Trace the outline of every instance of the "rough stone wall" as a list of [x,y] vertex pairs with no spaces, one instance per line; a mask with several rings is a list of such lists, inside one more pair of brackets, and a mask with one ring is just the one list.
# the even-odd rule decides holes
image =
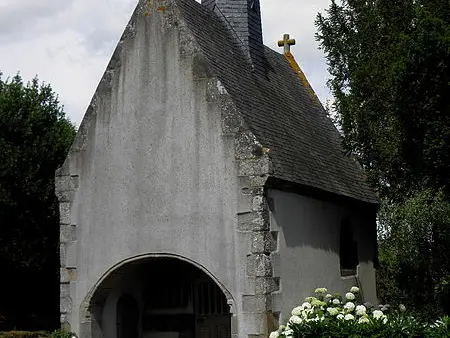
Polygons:
[[278,236],[276,231],[270,231],[269,211],[265,195],[264,186],[271,172],[270,165],[270,150],[259,143],[240,117],[224,88],[218,91],[224,94],[221,105],[224,135],[232,138],[235,146],[235,157],[237,169],[238,182],[237,197],[238,201],[237,226],[238,255],[243,266],[242,273],[240,277],[241,293],[242,298],[240,306],[239,324],[240,332],[246,332],[249,338],[264,337],[278,325],[277,314],[272,313],[272,293],[279,290],[279,279],[273,276],[272,255],[277,249],[277,242]]
[[64,328],[70,329],[70,325],[68,319],[71,314],[73,301],[71,295],[71,288],[73,288],[77,273],[76,264],[76,225],[73,221],[71,215],[71,209],[75,194],[78,187],[78,176],[59,170],[56,175],[56,192],[60,205],[60,292],[61,298],[60,303],[61,323]]
[[[272,312],[272,293],[279,289],[279,279],[273,276],[273,254],[277,246],[277,233],[270,230],[268,209],[264,194],[264,185],[270,172],[270,150],[261,145],[245,125],[224,87],[211,71],[193,37],[168,1],[167,7],[150,8],[147,1],[142,1],[126,30],[101,81],[80,127],[71,152],[56,177],[61,216],[61,322],[64,327],[76,331],[83,337],[102,337],[100,323],[94,318],[101,318],[101,306],[91,304],[91,298],[99,281],[112,266],[134,256],[148,253],[163,254],[178,254],[207,268],[231,293],[233,337],[264,337],[276,325],[276,317]],[[175,177],[171,183],[163,174],[172,168]],[[170,135],[162,131],[173,122]],[[161,214],[166,207],[174,214]],[[160,101],[160,95],[172,95]],[[183,133],[194,128],[195,134]],[[192,182],[194,175],[200,181]]]

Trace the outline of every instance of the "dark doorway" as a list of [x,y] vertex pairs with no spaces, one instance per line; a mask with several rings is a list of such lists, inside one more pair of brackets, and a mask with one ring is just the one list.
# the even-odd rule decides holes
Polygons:
[[196,338],[222,338],[231,337],[230,332],[230,316],[226,299],[221,291],[216,284],[206,279],[195,281],[194,294],[194,303],[196,322]]
[[[222,290],[211,277],[195,266],[187,262],[174,258],[147,258],[121,266],[110,274],[97,289],[91,301],[91,323],[96,323],[92,327],[98,331],[94,337],[108,337],[108,332],[117,332],[117,338],[231,338],[231,317],[227,298]],[[106,304],[117,294],[121,295],[116,306],[116,319]],[[132,294],[125,290],[133,290]]]
[[146,287],[144,300],[145,304],[143,323],[143,330],[146,337],[211,338],[229,338],[231,326],[229,308],[225,295],[213,280],[199,269],[185,262],[173,259],[160,259],[149,262],[143,269],[144,283]]
[[139,318],[140,318],[138,305],[136,301],[133,296],[129,295],[123,295],[119,300],[117,306],[117,338],[139,338]]

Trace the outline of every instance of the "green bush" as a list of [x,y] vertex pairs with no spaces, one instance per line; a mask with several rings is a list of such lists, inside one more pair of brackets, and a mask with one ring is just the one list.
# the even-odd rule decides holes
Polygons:
[[76,338],[76,336],[74,333],[65,331],[66,330],[59,329],[61,330],[57,330],[53,332],[52,332],[49,338]]
[[445,317],[431,324],[424,322],[408,313],[405,306],[401,305],[395,310],[388,305],[374,306],[368,303],[361,304],[358,287],[353,287],[343,297],[338,294],[329,294],[325,288],[319,288],[315,290],[316,295],[312,297],[307,297],[302,305],[294,308],[286,326],[281,326],[278,330],[271,333],[269,338],[345,338],[441,338],[450,337],[450,317]]
[[0,338],[72,338],[77,337],[74,333],[63,331],[65,330],[57,330],[51,333],[50,333],[43,331],[34,332],[26,331],[18,331],[0,332]]
[[8,332],[0,332],[0,338],[49,338],[49,334],[47,332],[41,331],[36,332],[24,331],[10,331]]

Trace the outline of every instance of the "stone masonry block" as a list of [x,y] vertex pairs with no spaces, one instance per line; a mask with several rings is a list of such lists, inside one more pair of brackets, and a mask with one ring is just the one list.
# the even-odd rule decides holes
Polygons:
[[262,254],[256,254],[255,257],[255,276],[258,277],[271,277],[272,275],[272,266],[271,259],[268,255]]
[[247,277],[248,276],[252,276],[251,277],[255,276],[256,266],[256,255],[247,255],[246,268]]
[[71,203],[69,202],[63,202],[59,204],[60,214],[60,223],[70,225],[71,223]]
[[244,294],[253,295],[254,295],[256,290],[255,288],[255,284],[256,278],[254,277],[246,277],[243,282],[242,291]]
[[278,250],[278,232],[276,231],[272,231],[270,234],[270,252],[274,252]]
[[256,196],[254,196],[252,202],[252,207],[253,211],[259,211],[263,210],[264,206],[264,197],[260,195]]
[[60,242],[62,243],[66,243],[72,241],[76,239],[76,226],[72,225],[65,224],[61,224],[60,227]]
[[76,256],[77,241],[73,241],[66,244],[66,267],[69,269],[74,269],[77,267]]
[[56,191],[56,195],[58,200],[60,203],[65,202],[71,202],[73,201],[75,192],[72,190],[67,190],[63,191]]
[[261,294],[265,295],[273,293],[271,292],[279,291],[280,285],[280,279],[278,278],[258,277],[257,277],[255,282],[255,286],[256,294]]
[[269,332],[267,330],[267,310],[266,312],[258,313],[246,313],[242,316],[245,318],[246,331],[252,333],[248,336],[255,336],[262,335],[266,338],[269,336]]
[[241,190],[238,194],[238,212],[241,213],[247,213],[252,211],[252,198],[251,194],[245,194],[245,189],[241,189]]
[[70,284],[60,284],[60,298],[69,297],[70,295]]
[[70,178],[70,190],[73,190],[78,189],[79,185],[79,176],[77,175],[72,175]]
[[58,192],[62,191],[66,191],[70,190],[70,175],[62,175],[60,176],[56,176],[55,179],[55,191]]
[[67,284],[71,282],[76,280],[76,269],[62,268],[60,270],[60,283],[63,284]]
[[60,300],[60,313],[65,314],[70,313],[72,309],[72,301],[71,297],[67,296],[69,297],[61,297]]
[[271,303],[270,298],[265,295],[244,295],[242,299],[243,299],[243,312],[246,313],[261,313],[271,309]]
[[284,304],[283,299],[283,295],[281,292],[277,292],[272,294],[272,311],[277,312],[278,312],[282,311]]
[[232,101],[230,100],[223,100],[221,105],[222,115],[222,128],[224,135],[233,135],[233,143],[234,141],[234,136],[237,131],[242,128],[243,122]]
[[231,335],[236,334],[237,337],[238,327],[238,317],[236,315],[232,315],[234,316],[231,316]]
[[65,244],[61,244],[60,247],[60,267],[66,267],[66,246]]
[[252,132],[248,130],[245,130],[236,135],[235,146],[235,155],[236,159],[244,160],[245,159],[255,159],[254,151],[255,147],[259,146],[258,142],[257,142],[256,138]]
[[273,245],[273,238],[271,233],[267,231],[262,231],[258,232],[253,232],[252,235],[252,241],[251,252],[254,253],[269,253],[272,251]]
[[264,216],[264,211],[260,212],[252,212],[242,213],[238,214],[238,227],[240,231],[260,231],[269,229],[269,223]]
[[263,187],[265,184],[268,178],[268,175],[256,175],[258,176],[253,175],[251,176],[250,177],[250,185],[253,187]]
[[272,260],[273,274],[274,277],[278,277],[281,276],[281,257],[279,253],[272,253],[271,256]]
[[264,175],[269,173],[269,163],[268,159],[264,158],[260,158],[258,159],[247,159],[239,161],[238,174],[240,176],[249,176]]

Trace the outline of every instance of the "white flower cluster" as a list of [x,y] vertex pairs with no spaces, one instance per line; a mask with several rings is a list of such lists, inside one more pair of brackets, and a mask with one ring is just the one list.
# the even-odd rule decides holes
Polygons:
[[387,318],[383,311],[379,310],[370,311],[365,305],[357,305],[355,302],[360,291],[358,287],[354,286],[347,292],[343,298],[338,294],[329,294],[327,288],[319,288],[315,289],[316,297],[307,297],[302,305],[294,308],[291,313],[291,316],[286,326],[281,326],[278,330],[271,333],[269,338],[277,338],[279,337],[292,338],[294,332],[292,328],[305,322],[318,321],[322,321],[326,319],[334,319],[339,320],[352,321],[358,324],[365,324],[374,321],[378,321],[387,322]]

